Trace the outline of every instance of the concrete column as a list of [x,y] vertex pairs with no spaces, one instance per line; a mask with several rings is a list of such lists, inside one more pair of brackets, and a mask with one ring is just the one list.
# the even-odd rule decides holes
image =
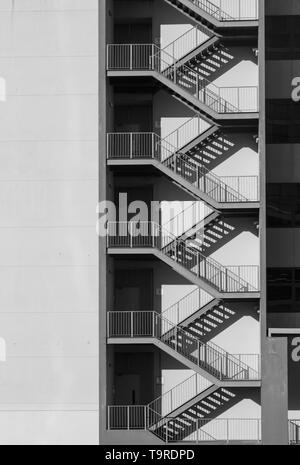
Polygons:
[[263,445],[284,445],[288,444],[288,385],[287,352],[287,338],[269,338],[264,341],[262,348],[262,388],[261,392],[262,414],[262,439]]

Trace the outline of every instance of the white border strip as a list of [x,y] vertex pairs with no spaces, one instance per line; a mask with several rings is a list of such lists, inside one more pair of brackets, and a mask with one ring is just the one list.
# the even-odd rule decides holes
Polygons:
[[268,332],[268,336],[270,337],[278,335],[285,335],[296,334],[300,334],[300,328],[269,328]]

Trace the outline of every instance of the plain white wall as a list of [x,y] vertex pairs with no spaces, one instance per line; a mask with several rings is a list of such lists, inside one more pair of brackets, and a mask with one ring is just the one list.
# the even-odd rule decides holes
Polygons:
[[97,80],[98,40],[97,0],[2,0],[0,4],[0,77],[7,96],[0,103],[0,245],[1,262],[0,315],[1,337],[5,338],[7,345],[7,362],[0,364],[0,444],[98,444],[98,294],[97,269],[98,265],[97,238],[95,229],[98,182],[98,152],[97,147],[98,109],[98,84]]

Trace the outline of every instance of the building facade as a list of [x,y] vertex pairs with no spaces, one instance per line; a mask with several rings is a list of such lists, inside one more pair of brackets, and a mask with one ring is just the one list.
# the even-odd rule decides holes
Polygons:
[[299,228],[298,117],[300,75],[298,38],[300,8],[296,0],[20,0],[0,1],[0,109],[1,119],[0,142],[0,232],[1,236],[0,341],[0,444],[10,444],[198,444],[297,444],[300,438],[299,373],[300,354],[298,232]]
[[[259,217],[260,213],[258,140],[259,136],[258,65],[258,5],[256,1],[215,2],[183,0],[116,1],[103,5],[102,25],[106,41],[102,62],[103,78],[102,95],[105,102],[100,119],[102,123],[102,200],[109,200],[117,206],[116,210],[100,208],[99,214],[104,214],[99,225],[100,245],[107,259],[100,262],[103,311],[100,315],[103,334],[101,353],[105,353],[106,381],[102,383],[103,443],[163,443],[189,441],[197,443],[216,443],[226,441],[261,442],[260,400],[261,396],[260,335]],[[107,237],[100,231],[105,219],[107,228]]]

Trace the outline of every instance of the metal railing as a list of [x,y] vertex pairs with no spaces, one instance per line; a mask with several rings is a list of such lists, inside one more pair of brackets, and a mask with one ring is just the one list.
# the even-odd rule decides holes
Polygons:
[[158,422],[151,423],[155,418],[162,419],[159,414],[155,415],[151,418],[152,413],[151,409],[148,405],[126,406],[113,405],[107,407],[107,426],[108,430],[149,430],[158,436],[167,443],[183,441],[194,442],[196,443],[218,441],[223,442],[247,441],[252,442],[261,442],[261,420],[254,418],[249,419],[245,418],[200,419],[193,420],[189,418],[185,425],[179,429],[175,418],[166,416],[163,427],[157,429],[150,427]]
[[212,386],[211,382],[201,376],[197,372],[190,377],[177,385],[148,404],[148,428],[158,424],[162,418],[168,415],[198,395],[205,392],[208,388]]
[[300,444],[300,420],[295,419],[292,420],[288,420],[288,425],[289,439],[289,443],[293,445],[295,445]]
[[147,429],[147,406],[133,405],[127,405],[123,406],[108,406],[107,413],[107,426],[108,430],[136,430]]
[[226,268],[231,271],[234,275],[239,277],[239,279],[240,279],[251,284],[252,288],[259,289],[260,283],[260,267],[257,265],[226,265]]
[[175,148],[164,139],[161,139],[156,133],[109,133],[107,136],[107,159],[155,159],[160,162],[168,169],[188,182],[191,186],[195,187],[215,201],[223,203],[243,203],[247,202],[258,201],[256,197],[258,190],[257,186],[258,182],[253,176],[242,176],[240,182],[236,176],[235,181],[231,180],[232,183],[235,182],[237,186],[241,186],[249,194],[250,200],[241,193],[235,190],[224,182],[222,178],[217,176],[194,160],[187,155],[178,153]]
[[[196,443],[204,442],[219,441],[228,443],[237,441],[254,442],[261,443],[261,420],[254,418],[249,419],[223,418],[221,419],[202,419],[194,420],[189,428],[191,433],[190,435],[186,436],[187,431],[183,432],[179,431],[175,436],[170,434],[169,437],[171,436],[171,441],[176,441],[181,440],[192,441]],[[171,433],[176,420],[170,419],[167,423],[166,427],[169,431]]]
[[177,237],[184,235],[188,231],[192,231],[194,227],[197,227],[197,233],[201,232],[201,226],[204,232],[204,224],[206,220],[209,221],[209,218],[216,213],[208,206],[202,202],[196,201],[190,205],[175,216],[163,224],[163,228],[167,230],[172,234]]
[[259,200],[260,196],[258,178],[259,177],[254,175],[252,176],[219,176],[220,179],[227,185],[234,190],[241,193],[243,196],[252,201],[256,201]]
[[258,108],[259,104],[258,96],[258,88],[255,86],[241,86],[237,87],[220,87],[219,94],[224,100],[230,102],[234,107],[238,108],[240,112],[256,112]]
[[198,115],[195,115],[173,131],[169,134],[163,138],[163,140],[177,150],[178,150],[188,143],[192,141],[197,137],[205,133],[205,132],[212,127],[204,120]]
[[211,32],[199,25],[193,27],[184,33],[172,42],[165,46],[162,50],[170,55],[174,58],[174,62],[177,61],[185,56],[190,52],[201,45],[205,45],[205,43],[213,36],[212,32]]
[[165,318],[174,324],[177,325],[192,315],[206,305],[214,300],[214,298],[200,288],[196,288],[196,289],[189,293],[184,297],[174,304],[172,305],[162,312],[162,317]]
[[[236,101],[232,103],[223,98],[222,93],[229,92],[227,88],[222,89],[201,76],[195,71],[187,66],[177,63],[174,57],[154,44],[109,44],[107,47],[107,70],[132,71],[145,70],[157,72],[166,79],[197,99],[206,106],[215,112],[224,114],[231,113],[258,112],[257,101],[257,90],[253,87],[242,87],[243,91],[238,88],[231,88],[230,93]],[[240,107],[235,106],[235,102],[239,103]]]
[[253,20],[258,20],[258,0],[215,0],[211,1],[207,0],[189,0],[189,2],[193,4],[207,13],[211,16],[215,18],[220,21],[230,21]]
[[187,245],[185,241],[179,240],[155,222],[115,222],[109,221],[107,229],[107,243],[108,247],[151,248],[156,248],[168,257],[192,273],[208,283],[220,292],[233,293],[258,292],[258,288],[247,282],[242,277],[235,274],[229,269],[210,257],[206,257],[198,250]]
[[[204,343],[202,341],[166,319],[156,312],[150,311],[133,312],[131,311],[118,311],[114,312],[108,312],[107,333],[109,338],[152,338],[157,339],[194,364],[209,373],[216,378],[222,380],[242,381],[249,380],[260,380],[260,375],[256,368],[250,367],[243,362],[243,353],[238,356],[233,356],[223,349],[212,342]],[[259,360],[259,355],[253,354],[253,363],[255,358]]]

